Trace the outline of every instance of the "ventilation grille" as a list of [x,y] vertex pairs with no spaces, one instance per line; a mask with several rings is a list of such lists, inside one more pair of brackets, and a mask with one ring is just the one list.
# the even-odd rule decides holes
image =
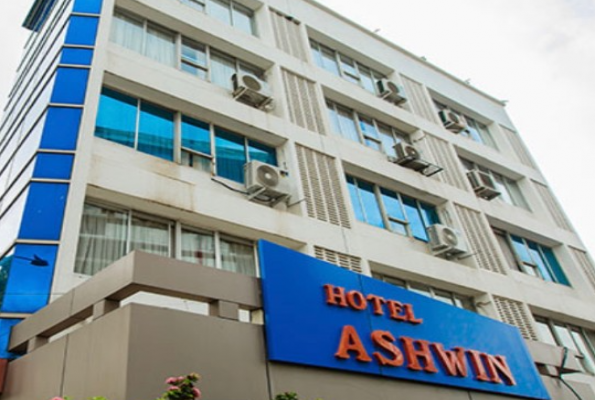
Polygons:
[[518,327],[522,336],[526,339],[533,340],[538,340],[536,333],[531,323],[531,316],[523,304],[523,303],[505,298],[494,296],[495,305],[502,321],[511,325]]
[[480,268],[498,273],[505,274],[506,268],[499,256],[497,248],[497,244],[492,236],[490,226],[480,213],[459,205],[454,205],[463,228],[465,232],[471,248],[471,252],[474,256]]
[[285,70],[283,70],[283,77],[290,115],[291,121],[297,125],[303,128],[323,134],[325,133],[321,111],[316,93],[315,83]]
[[535,187],[546,207],[557,226],[561,228],[569,231],[573,231],[571,225],[569,221],[565,215],[561,207],[548,187],[538,182],[533,181]]
[[288,16],[275,10],[271,9],[270,13],[273,27],[274,35],[277,47],[287,53],[304,61],[308,60],[304,47],[300,30],[300,23]]
[[435,178],[447,184],[463,190],[469,190],[467,180],[461,172],[458,164],[458,160],[453,150],[448,142],[431,135],[425,133],[425,141],[434,158],[434,162],[438,165],[443,168],[442,172],[435,175]]
[[436,112],[430,99],[430,97],[427,93],[423,85],[402,75],[403,82],[413,113],[435,123],[439,123]]
[[584,251],[570,247],[573,255],[580,266],[585,275],[587,276],[588,280],[595,290],[595,266],[587,253]]
[[302,186],[306,200],[308,215],[313,218],[346,228],[350,228],[350,224],[344,198],[341,189],[339,175],[335,163],[335,159],[313,150],[297,145],[296,146],[301,177]]
[[518,160],[523,164],[533,168],[537,168],[525,146],[521,140],[517,133],[501,125],[502,130],[504,131],[505,135],[509,142]]
[[357,273],[362,273],[361,258],[338,252],[321,247],[315,246],[314,249],[315,253],[315,257],[321,260],[337,265],[341,267]]

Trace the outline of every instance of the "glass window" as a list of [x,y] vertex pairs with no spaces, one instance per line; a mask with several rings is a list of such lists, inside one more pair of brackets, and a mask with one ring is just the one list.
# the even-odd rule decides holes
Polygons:
[[359,116],[359,122],[360,128],[364,137],[365,145],[372,148],[376,150],[381,150],[379,135],[378,131],[372,119],[363,116]]
[[276,150],[272,147],[250,140],[248,140],[248,156],[250,161],[255,160],[263,162],[269,164],[273,165],[277,165]]
[[144,53],[146,56],[164,64],[175,67],[176,65],[176,51],[175,34],[162,28],[150,25],[149,25],[147,29],[145,48]]
[[181,235],[181,256],[182,260],[199,264],[205,266],[212,267],[216,267],[215,246],[215,241],[213,233],[203,233],[186,229],[182,229]]
[[404,213],[403,207],[397,193],[383,188],[381,190],[381,194],[384,207],[386,213],[389,221],[390,229],[395,232],[405,235],[407,235],[407,219]]
[[222,55],[218,53],[212,53],[211,58],[211,67],[210,76],[211,82],[217,85],[229,90],[233,90],[232,76],[236,73],[236,62],[232,59],[226,56]]
[[221,250],[221,265],[222,269],[229,271],[242,273],[243,274],[252,276],[256,276],[256,263],[254,251],[254,246],[251,244],[241,243],[225,238],[221,238],[220,244]]
[[134,215],[131,220],[130,233],[130,240],[129,251],[138,250],[150,253],[165,256],[170,256],[171,239],[170,238],[170,223],[156,221]]
[[138,105],[138,100],[131,97],[104,87],[101,94],[96,123],[95,135],[102,138],[134,148],[137,119]]
[[231,12],[231,5],[229,1],[219,0],[208,0],[208,13],[213,17],[223,22],[228,25],[232,25]]
[[205,5],[204,7],[204,2],[199,0],[181,0],[182,3],[187,5],[199,11],[204,11]]
[[174,118],[174,113],[146,102],[141,102],[141,108],[139,125],[138,146],[139,151],[172,161],[173,157]]
[[202,79],[207,79],[207,61],[206,46],[183,38],[181,53],[181,69],[184,71],[197,76]]
[[[395,192],[352,177],[347,176],[347,182],[355,214],[358,220],[379,227],[384,227],[392,231],[402,234],[412,236],[417,239],[424,241],[428,240],[426,229],[429,225],[440,223],[435,207],[418,201]],[[382,202],[382,208],[378,200],[378,195]]]
[[125,255],[127,251],[127,247],[126,243],[128,224],[128,213],[109,209],[88,204],[84,206],[74,271],[81,274],[93,275]]
[[338,66],[335,53],[331,50],[327,48],[321,46],[320,50],[320,54],[322,62],[322,67],[328,71],[338,76],[340,75],[339,66]]
[[245,144],[245,139],[238,135],[216,128],[215,131],[216,161],[216,170],[218,175],[240,183],[244,183],[244,177],[243,168],[247,160]]
[[253,12],[249,9],[242,6],[236,3],[233,3],[232,17],[233,21],[233,26],[249,34],[255,34],[255,31],[253,21]]
[[358,65],[360,80],[361,85],[368,91],[372,93],[376,93],[376,81],[374,78],[370,69],[361,65]]
[[111,41],[131,50],[141,53],[142,52],[144,28],[142,21],[120,13],[116,13],[113,21],[111,33]]
[[210,171],[211,167],[211,147],[210,128],[209,124],[202,122],[186,116],[182,116],[182,133],[181,144],[182,164],[204,171]]
[[340,129],[339,133],[344,137],[351,140],[360,142],[359,135],[353,114],[350,110],[342,108],[337,108],[337,116],[339,124]]

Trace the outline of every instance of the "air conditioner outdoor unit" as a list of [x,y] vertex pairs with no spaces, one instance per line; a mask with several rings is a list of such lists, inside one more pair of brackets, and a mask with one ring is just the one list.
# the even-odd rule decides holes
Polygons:
[[468,252],[467,246],[461,234],[456,230],[445,225],[439,224],[435,224],[428,227],[427,231],[429,238],[429,245],[431,250],[434,255],[443,255],[450,257],[462,255]]
[[447,109],[442,109],[439,113],[440,118],[445,128],[455,133],[458,133],[462,131],[466,128],[466,123],[463,117],[459,115],[451,110]]
[[379,96],[381,98],[399,105],[407,101],[407,98],[403,87],[387,79],[384,78],[376,81]]
[[473,189],[478,196],[487,200],[491,200],[499,196],[500,192],[497,188],[494,181],[493,177],[487,173],[476,169],[467,172],[467,176],[471,184]]
[[272,95],[267,83],[252,74],[244,73],[235,73],[232,77],[233,85],[233,97],[261,109],[271,109],[273,100]]
[[418,171],[427,167],[428,163],[421,158],[421,154],[419,150],[414,146],[402,141],[393,146],[396,154],[396,158],[394,158],[394,162],[405,167],[413,169]]
[[258,161],[250,161],[244,165],[245,183],[245,187],[250,200],[255,199],[268,201],[275,204],[288,198],[291,193],[291,180],[286,172],[275,166]]

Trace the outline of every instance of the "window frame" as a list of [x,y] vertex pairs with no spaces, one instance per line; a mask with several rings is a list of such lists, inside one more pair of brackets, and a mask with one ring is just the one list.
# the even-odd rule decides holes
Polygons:
[[[218,18],[214,14],[212,10],[212,4],[213,0],[179,0],[181,4],[188,6],[195,10],[203,13],[227,25],[253,36],[257,36],[257,26],[255,16],[255,11],[247,7],[232,0],[216,0],[220,3],[226,3],[221,5],[228,10],[230,24]],[[250,31],[248,32],[240,27],[239,23],[235,19],[234,11],[241,12],[245,15],[249,15],[250,25]],[[200,5],[200,7],[193,6],[195,4]]]
[[[212,235],[214,240],[215,264],[212,268],[223,270],[222,265],[220,242],[222,239],[252,247],[253,251],[253,256],[255,276],[260,277],[260,269],[258,257],[258,247],[255,241],[248,239],[239,237],[217,230],[213,231],[199,227],[195,227],[178,220],[169,219],[164,217],[134,210],[134,209],[114,205],[98,200],[88,199],[84,204],[92,207],[120,213],[126,216],[125,250],[122,258],[131,252],[132,225],[132,221],[135,217],[144,220],[167,224],[168,228],[168,257],[174,259],[192,263],[192,261],[185,261],[182,257],[183,246],[182,243],[182,233],[184,230],[201,234]],[[74,273],[85,276],[93,276],[80,272],[76,271],[77,265],[75,262]],[[112,264],[111,263],[94,272],[97,273]],[[79,244],[81,242],[77,242],[77,253]],[[208,267],[208,265],[200,264],[196,264]],[[81,234],[80,230],[77,239]]]
[[[548,327],[549,333],[556,343],[555,346],[568,348],[577,352],[581,357],[577,357],[577,361],[582,368],[584,373],[591,375],[595,375],[595,345],[590,338],[593,334],[589,335],[586,329],[572,324],[539,316],[534,317],[536,323],[539,323]],[[574,348],[567,347],[556,327],[558,327],[566,330],[573,343]],[[578,334],[586,348],[587,354],[584,354],[573,333]],[[540,335],[539,341],[543,343],[551,344],[549,340],[544,339]],[[539,336],[541,331],[538,330]]]
[[[366,65],[362,64],[352,57],[349,56],[321,43],[315,39],[309,38],[310,44],[310,48],[314,51],[313,58],[316,65],[321,68],[348,81],[377,96],[380,94],[377,84],[378,80],[387,79],[387,76]],[[324,66],[324,62],[318,62],[323,60],[322,54],[325,50],[329,55],[333,55],[335,68],[332,70]],[[347,71],[343,66],[343,58],[344,58],[353,62],[353,67],[354,72]],[[370,91],[368,87],[364,84],[365,77],[371,78],[373,85],[373,91]],[[370,75],[364,75],[361,70],[364,69],[368,71]]]
[[[415,203],[417,214],[426,231],[431,224],[426,220],[425,211],[422,204],[424,204],[432,208],[439,220],[437,211],[435,206],[429,203],[421,201],[410,196],[405,195],[395,190],[382,187],[374,183],[356,177],[351,175],[346,175],[347,186],[352,185],[356,190],[356,194],[359,208],[357,209],[361,210],[365,220],[363,221],[356,217],[358,221],[387,230],[390,232],[428,243],[429,239],[427,232],[424,238],[417,237],[412,225],[412,221],[408,217],[406,206],[407,199]],[[361,190],[358,182],[362,182],[373,187],[374,200],[381,217],[383,226],[381,227],[375,224],[368,222],[365,205],[360,194]],[[389,215],[383,196],[383,191],[392,193],[396,195],[395,199],[398,201],[401,212],[404,219]],[[396,222],[400,226],[404,227],[404,233],[394,229],[392,222]],[[350,197],[352,205],[355,209],[353,202],[353,196],[350,190]]]
[[474,136],[468,128],[466,128],[459,132],[457,134],[473,141],[498,151],[500,151],[489,128],[489,126],[462,112],[435,99],[431,100],[438,115],[443,110],[448,110],[464,120],[467,127],[472,126],[472,129],[478,134]]
[[[326,104],[331,122],[331,130],[337,135],[347,140],[354,141],[348,136],[346,132],[337,132],[335,127],[341,130],[340,120],[338,119],[340,111],[350,115],[358,137],[357,142],[369,148],[380,152],[390,156],[396,156],[393,147],[400,142],[411,143],[411,139],[408,134],[372,117],[360,113],[355,110],[328,99],[326,99]],[[361,121],[365,119],[370,120],[378,137],[369,136],[361,127]],[[385,133],[390,133],[393,143],[391,149],[386,149],[382,137],[389,137]],[[378,148],[368,145],[367,140],[371,140],[378,145]],[[332,122],[337,120],[337,124]],[[388,128],[390,132],[386,132]]]

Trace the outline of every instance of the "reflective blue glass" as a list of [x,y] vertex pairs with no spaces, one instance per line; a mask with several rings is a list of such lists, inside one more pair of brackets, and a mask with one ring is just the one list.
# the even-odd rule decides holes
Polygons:
[[244,174],[243,169],[247,160],[246,158],[245,141],[243,137],[223,130],[217,127],[215,132],[216,162],[217,175],[227,178],[240,183],[244,183]]
[[435,206],[426,203],[420,202],[419,203],[422,213],[422,218],[426,227],[426,228],[431,225],[441,223]]
[[18,357],[18,355],[13,353],[8,352],[8,348],[11,331],[12,327],[22,321],[22,319],[10,318],[0,318],[0,358],[9,359],[13,359]]
[[183,148],[187,148],[204,154],[211,154],[211,148],[209,124],[184,116],[182,118],[182,135],[181,144]]
[[63,218],[69,185],[60,183],[32,182],[29,187],[29,196],[28,196],[19,233],[19,239],[56,240],[60,239]]
[[11,262],[10,272],[1,308],[1,312],[26,313],[34,313],[47,304],[49,298],[58,246],[52,245],[42,245],[20,244],[15,247]]
[[546,260],[550,270],[554,277],[556,282],[569,286],[571,286],[569,281],[564,272],[562,268],[554,254],[551,248],[541,246],[541,250]]
[[61,55],[60,62],[61,64],[82,65],[91,65],[92,60],[93,56],[93,50],[89,49],[73,48],[64,48]]
[[73,7],[73,12],[90,13],[97,13],[97,14],[101,12],[102,0],[76,0]]
[[89,70],[87,69],[64,67],[59,67],[57,70],[55,79],[54,88],[51,98],[51,103],[66,104],[73,104],[80,105],[84,104],[86,92]]
[[539,249],[540,246],[533,242],[528,241],[529,252],[533,260],[539,271],[542,278],[547,281],[554,281],[553,277],[552,277],[544,259]]
[[391,230],[397,232],[406,236],[407,232],[406,227],[404,223],[406,220],[401,203],[399,199],[398,194],[392,191],[382,188],[381,191],[382,200],[384,205],[385,210],[389,219]]
[[424,241],[428,241],[428,238],[425,225],[422,216],[418,207],[418,202],[411,198],[402,195],[402,200],[404,205],[407,218],[411,232],[414,238]]
[[82,109],[74,108],[52,107],[48,108],[40,147],[44,149],[75,150],[78,137],[78,132],[82,113]]
[[519,257],[521,261],[526,263],[533,264],[533,261],[526,247],[523,239],[517,236],[511,235],[511,239],[515,253]]
[[39,153],[36,159],[35,167],[33,175],[35,178],[54,179],[63,179],[67,180],[71,178],[72,167],[74,160],[74,155],[64,154],[59,154]]
[[138,100],[110,89],[104,88],[101,95],[96,123],[95,136],[106,139],[130,147],[134,147],[137,120],[138,104]]
[[250,140],[248,142],[248,151],[250,160],[255,160],[277,166],[277,159],[276,152],[275,148]]
[[93,46],[95,43],[99,19],[98,17],[72,15],[70,19],[66,37],[65,44]]
[[374,190],[374,185],[364,181],[358,181],[357,184],[359,189],[359,193],[362,203],[367,223],[384,229],[384,222],[382,216],[381,210],[376,197]]
[[346,179],[347,179],[348,187],[352,204],[357,220],[364,222],[366,222],[365,216],[363,211],[361,202],[359,197],[357,185],[353,177],[347,176]]
[[145,102],[141,102],[141,109],[138,138],[138,144],[137,146],[139,151],[172,161],[173,157],[174,121],[174,113],[160,107]]
[[[13,244],[18,235],[19,230],[21,226],[21,222],[23,218],[23,213],[28,195],[28,189],[25,189],[12,204],[9,208],[2,210],[4,213],[0,219],[0,226],[2,229],[2,233],[0,236],[0,253],[3,253],[9,249]],[[3,208],[8,206],[6,204],[2,204]]]

